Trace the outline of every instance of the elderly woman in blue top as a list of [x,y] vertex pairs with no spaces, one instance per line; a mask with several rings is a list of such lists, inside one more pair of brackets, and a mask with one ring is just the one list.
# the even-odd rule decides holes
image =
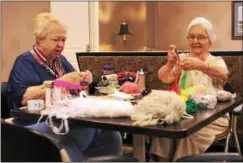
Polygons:
[[[165,83],[171,83],[175,82],[177,66],[181,69],[179,84],[180,88],[185,89],[197,85],[203,85],[205,86],[214,92],[218,90],[223,89],[223,85],[227,82],[228,78],[228,70],[226,65],[222,57],[218,57],[211,55],[209,51],[213,43],[216,39],[212,24],[206,19],[202,17],[197,17],[190,22],[187,29],[187,37],[188,41],[189,53],[181,53],[178,57],[175,51],[176,47],[175,45],[170,45],[169,48],[167,60],[167,63],[159,69],[158,74],[159,79]],[[190,155],[194,155],[202,153],[206,151],[213,142],[216,136],[221,134],[225,132],[228,128],[229,122],[229,118],[228,114],[219,118],[195,133],[185,138],[178,140],[176,150],[174,151],[174,155],[171,159],[172,143],[169,139],[155,137],[152,141],[151,153],[155,155],[159,161],[167,161],[172,160],[174,161],[182,157]]]
[[[92,75],[89,71],[83,72],[76,72],[72,65],[68,62],[66,58],[61,54],[64,48],[66,39],[66,30],[64,25],[56,17],[49,13],[40,13],[36,18],[34,32],[36,41],[32,49],[25,52],[18,56],[11,71],[9,79],[9,90],[11,94],[12,100],[16,108],[27,105],[27,100],[40,99],[44,99],[45,95],[45,89],[43,89],[43,81],[59,79],[73,83],[80,84],[81,81],[86,80],[90,83],[92,82]],[[44,122],[37,126],[38,131],[49,138],[61,148],[65,148],[70,156],[71,161],[83,161],[86,157],[112,154],[113,155],[117,155],[121,154],[121,135],[117,132],[109,131],[105,131],[98,129],[90,128],[86,128],[72,124],[70,131],[67,135],[63,136],[57,135],[53,133],[49,126],[47,126]],[[21,124],[29,128],[35,128],[35,122],[29,122],[22,119],[16,120],[15,118],[15,123]]]

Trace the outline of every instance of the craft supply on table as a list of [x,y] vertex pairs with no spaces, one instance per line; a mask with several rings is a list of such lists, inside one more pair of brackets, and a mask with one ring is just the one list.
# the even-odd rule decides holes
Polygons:
[[139,73],[138,81],[138,85],[141,93],[144,89],[146,89],[146,85],[145,74],[142,68]]
[[111,65],[105,65],[103,68],[103,75],[107,75],[114,74],[114,67]]
[[38,111],[44,109],[44,100],[28,100],[27,103],[27,109],[30,111]]

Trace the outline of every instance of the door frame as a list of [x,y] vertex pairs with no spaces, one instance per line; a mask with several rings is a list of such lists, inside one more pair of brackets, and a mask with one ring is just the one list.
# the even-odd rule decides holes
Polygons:
[[90,1],[89,4],[89,41],[89,47],[91,52],[99,52],[99,2],[97,1]]

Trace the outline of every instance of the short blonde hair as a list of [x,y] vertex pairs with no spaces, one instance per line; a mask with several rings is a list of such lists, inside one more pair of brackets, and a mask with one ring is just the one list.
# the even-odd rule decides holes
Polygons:
[[188,36],[189,31],[193,26],[198,25],[199,25],[206,30],[210,41],[212,44],[216,39],[216,35],[215,35],[212,23],[205,18],[203,17],[198,17],[194,19],[193,19],[188,26],[187,31],[186,35],[187,34]]
[[36,38],[41,38],[45,37],[48,33],[48,29],[50,24],[54,23],[59,24],[64,27],[65,31],[66,30],[66,26],[58,19],[52,14],[50,13],[42,13],[38,14],[34,20],[34,28],[33,32]]

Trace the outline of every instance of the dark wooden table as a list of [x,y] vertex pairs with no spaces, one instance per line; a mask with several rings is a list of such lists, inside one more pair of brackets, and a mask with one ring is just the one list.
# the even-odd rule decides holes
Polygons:
[[[130,133],[136,134],[136,138],[134,140],[134,148],[135,146],[134,153],[135,157],[141,161],[145,161],[144,150],[144,143],[145,137],[140,135],[156,136],[170,138],[175,142],[179,138],[184,138],[194,133],[210,123],[230,111],[234,108],[243,103],[243,97],[241,96],[236,98],[229,102],[222,102],[218,103],[214,109],[202,110],[198,111],[198,112],[193,119],[182,119],[179,123],[168,125],[146,126],[144,127],[134,126],[133,121],[128,118],[70,118],[69,123],[73,123],[78,124],[82,126],[114,130]],[[11,116],[21,118],[33,120],[37,121],[40,116],[40,111],[29,111],[25,109],[23,110],[11,110]]]

